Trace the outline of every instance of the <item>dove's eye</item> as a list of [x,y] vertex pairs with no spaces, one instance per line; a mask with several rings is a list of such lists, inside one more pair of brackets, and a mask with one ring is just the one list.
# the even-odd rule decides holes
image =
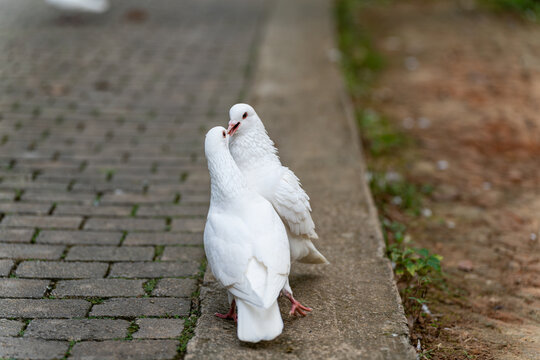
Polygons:
[[227,137],[226,136],[226,131],[222,131],[223,138]]
[[242,119],[246,119],[248,114],[246,113],[248,112],[245,112],[242,117]]

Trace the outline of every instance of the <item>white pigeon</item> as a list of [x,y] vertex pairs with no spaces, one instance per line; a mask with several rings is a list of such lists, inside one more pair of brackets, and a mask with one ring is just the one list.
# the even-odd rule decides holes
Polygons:
[[[262,340],[272,340],[282,333],[283,323],[277,301],[281,290],[288,285],[288,278],[290,267],[290,255],[286,230],[280,218],[270,203],[249,188],[247,182],[231,156],[228,146],[229,137],[224,127],[214,127],[207,133],[205,141],[205,150],[211,181],[211,194],[210,205],[204,233],[204,245],[208,262],[215,277],[227,289],[232,308],[228,314],[215,314],[222,318],[234,318],[238,324],[237,333],[240,340],[248,342],[258,342]],[[236,319],[235,306],[239,311]]]
[[[246,178],[249,186],[269,201],[287,226],[291,257],[292,261],[314,264],[328,264],[327,259],[316,249],[311,239],[319,239],[311,215],[311,208],[308,196],[301,186],[299,179],[291,170],[281,164],[276,147],[268,135],[262,122],[253,108],[247,104],[237,104],[232,106],[229,113],[230,117],[228,133],[231,137],[229,147],[231,153],[236,163]],[[302,309],[309,311],[293,298],[291,293],[285,293],[293,305],[291,313],[299,312],[303,316]]]
[[57,8],[64,11],[82,12],[103,13],[109,9],[109,0],[45,0],[48,4]]

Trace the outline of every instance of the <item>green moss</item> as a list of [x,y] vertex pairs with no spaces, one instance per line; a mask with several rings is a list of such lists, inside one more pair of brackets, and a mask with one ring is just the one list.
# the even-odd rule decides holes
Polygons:
[[143,284],[143,288],[146,294],[146,296],[150,296],[153,290],[157,284],[158,279],[153,279],[149,280]]
[[483,0],[483,3],[489,7],[495,10],[502,11],[510,11],[521,15],[525,18],[531,21],[537,22],[540,18],[540,0]]

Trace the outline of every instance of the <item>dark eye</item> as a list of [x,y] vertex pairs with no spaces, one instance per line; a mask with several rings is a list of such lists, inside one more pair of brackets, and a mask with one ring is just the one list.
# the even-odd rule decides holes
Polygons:
[[248,112],[245,112],[242,117],[244,119],[246,119],[248,114],[246,113]]
[[226,136],[226,131],[224,131],[222,133],[224,139]]

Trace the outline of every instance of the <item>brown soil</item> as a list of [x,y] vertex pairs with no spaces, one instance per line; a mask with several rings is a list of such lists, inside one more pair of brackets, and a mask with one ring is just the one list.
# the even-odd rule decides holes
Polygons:
[[373,105],[419,144],[414,159],[407,163],[407,177],[417,182],[435,184],[436,191],[425,206],[433,211],[432,217],[414,221],[410,230],[415,242],[444,256],[443,265],[451,286],[465,296],[442,298],[429,304],[434,319],[444,323],[435,330],[426,323],[417,325],[412,339],[421,339],[422,348],[434,359],[540,359],[540,55],[540,25],[523,22],[514,16],[495,14],[475,5],[474,1],[425,1],[403,0],[365,11],[362,19],[388,63],[373,91]]

